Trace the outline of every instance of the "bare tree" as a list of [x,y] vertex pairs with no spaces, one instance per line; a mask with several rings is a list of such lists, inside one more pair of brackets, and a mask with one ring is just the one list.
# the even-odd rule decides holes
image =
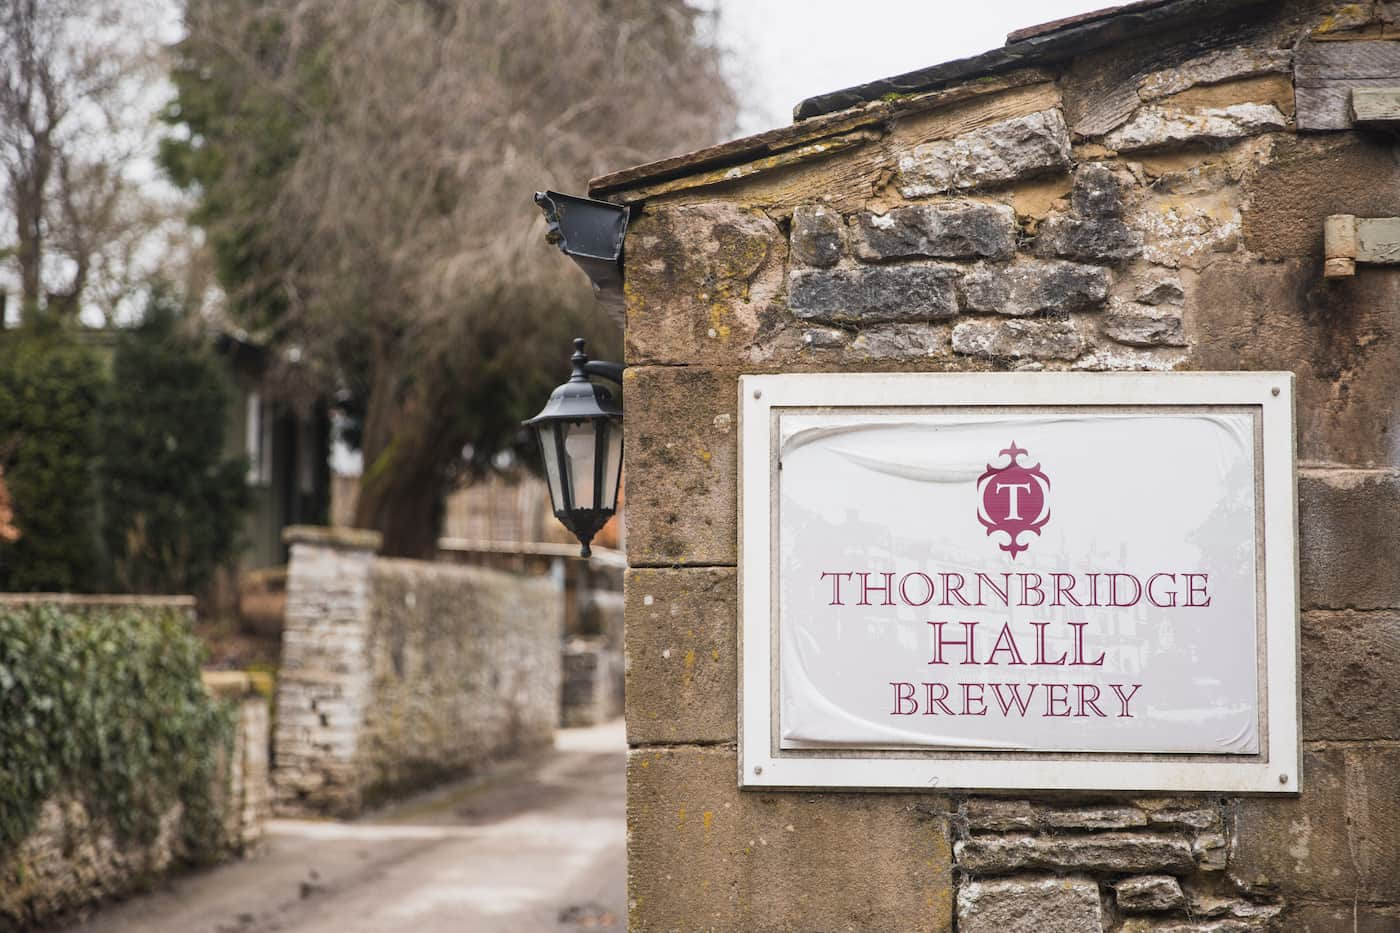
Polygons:
[[0,0],[0,261],[15,269],[22,315],[44,307],[61,317],[76,317],[93,282],[102,283],[97,308],[109,312],[131,287],[143,236],[176,216],[174,204],[160,205],[131,176],[130,167],[152,149],[152,83],[159,81],[158,46],[151,27],[160,7],[152,0]]
[[[734,101],[697,13],[680,0],[280,0],[271,3],[191,0],[182,102],[198,69],[224,68],[222,91],[206,85],[203,93],[280,123],[278,132],[258,136],[227,131],[209,145],[228,174],[200,179],[207,197],[222,205],[231,199],[219,183],[265,177],[273,141],[290,152],[257,215],[204,213],[212,241],[233,245],[223,264],[232,307],[280,345],[296,345],[301,368],[350,386],[364,401],[364,473],[355,523],[383,531],[387,552],[416,555],[433,548],[442,497],[464,467],[463,448],[480,460],[514,437],[518,421],[559,376],[573,326],[608,332],[581,276],[542,242],[543,225],[529,195],[545,185],[579,191],[592,174],[714,142],[733,127]],[[228,19],[234,7],[244,8],[238,25]]]

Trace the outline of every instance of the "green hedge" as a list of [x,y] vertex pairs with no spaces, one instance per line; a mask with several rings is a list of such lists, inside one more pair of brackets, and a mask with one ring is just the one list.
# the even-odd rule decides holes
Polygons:
[[199,677],[203,646],[189,631],[188,617],[178,610],[163,608],[89,608],[39,604],[0,607],[0,859],[32,830],[43,801],[62,794],[75,795],[124,842],[149,843],[158,831],[160,817],[177,802],[184,803],[183,834],[187,857],[198,862],[216,854],[224,841],[214,781],[220,760],[227,760],[233,737],[231,712],[206,692]]
[[90,592],[100,587],[101,573],[98,560],[97,501],[94,485],[95,463],[98,457],[97,414],[106,382],[98,356],[58,329],[36,327],[0,334],[0,461],[6,464],[5,477],[21,537],[12,543],[0,542],[0,590]]
[[244,460],[225,457],[226,417],[232,394],[224,364],[183,324],[182,310],[158,291],[146,306],[141,323],[120,332],[110,351],[95,352],[76,331],[40,318],[15,331],[0,331],[0,455],[20,537],[12,542],[0,541],[0,591],[199,593],[217,569],[235,559],[243,517],[250,503]]
[[226,375],[208,348],[179,333],[179,309],[158,294],[148,305],[142,323],[122,333],[115,348],[112,376],[100,417],[104,447],[99,479],[103,537],[114,591],[132,593],[200,593],[218,567],[235,558],[242,517],[250,501],[244,459],[224,457],[226,414],[232,396]]

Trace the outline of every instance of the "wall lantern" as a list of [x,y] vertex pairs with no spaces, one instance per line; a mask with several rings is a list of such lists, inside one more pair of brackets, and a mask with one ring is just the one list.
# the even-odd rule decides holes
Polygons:
[[581,557],[591,555],[590,541],[615,513],[622,462],[622,405],[610,390],[591,381],[590,376],[597,376],[621,384],[623,365],[588,359],[583,338],[575,339],[570,380],[555,389],[540,414],[523,423],[534,431],[539,441],[554,514],[581,542]]

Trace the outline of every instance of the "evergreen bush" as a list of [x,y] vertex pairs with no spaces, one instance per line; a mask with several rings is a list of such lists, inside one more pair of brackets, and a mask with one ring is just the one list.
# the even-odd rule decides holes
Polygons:
[[205,345],[180,333],[178,307],[158,294],[150,303],[141,323],[120,335],[113,358],[111,383],[102,409],[103,465],[100,473],[103,541],[111,564],[114,589],[138,593],[199,593],[217,567],[235,556],[242,516],[249,503],[244,460],[225,456],[224,446],[230,390],[226,375]]
[[94,467],[98,454],[97,412],[105,385],[98,357],[62,328],[37,321],[18,330],[0,334],[0,457],[13,507],[13,524],[22,532],[15,540],[0,539],[0,590],[90,592],[99,586]]

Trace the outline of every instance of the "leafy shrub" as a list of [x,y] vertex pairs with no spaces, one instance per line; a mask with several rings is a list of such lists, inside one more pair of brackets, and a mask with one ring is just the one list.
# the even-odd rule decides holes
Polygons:
[[224,458],[224,440],[230,392],[224,373],[206,347],[179,334],[178,308],[157,294],[148,307],[142,323],[121,335],[114,354],[111,383],[102,409],[103,465],[100,473],[103,537],[117,590],[141,593],[198,592],[217,567],[234,556],[242,514],[249,503],[244,460]]
[[34,325],[0,335],[0,451],[14,511],[13,523],[23,533],[14,541],[0,539],[0,589],[89,592],[98,587],[99,580],[93,467],[98,453],[95,419],[105,383],[98,358],[69,334],[55,327]]
[[200,680],[201,644],[190,633],[183,613],[165,608],[83,608],[39,604],[0,607],[0,857],[14,848],[32,829],[43,801],[60,794],[74,794],[123,841],[145,843],[155,839],[161,816],[178,801],[185,806],[182,828],[187,855],[197,861],[215,853],[222,837],[214,780],[219,760],[231,750],[232,720],[228,710],[207,694]]

